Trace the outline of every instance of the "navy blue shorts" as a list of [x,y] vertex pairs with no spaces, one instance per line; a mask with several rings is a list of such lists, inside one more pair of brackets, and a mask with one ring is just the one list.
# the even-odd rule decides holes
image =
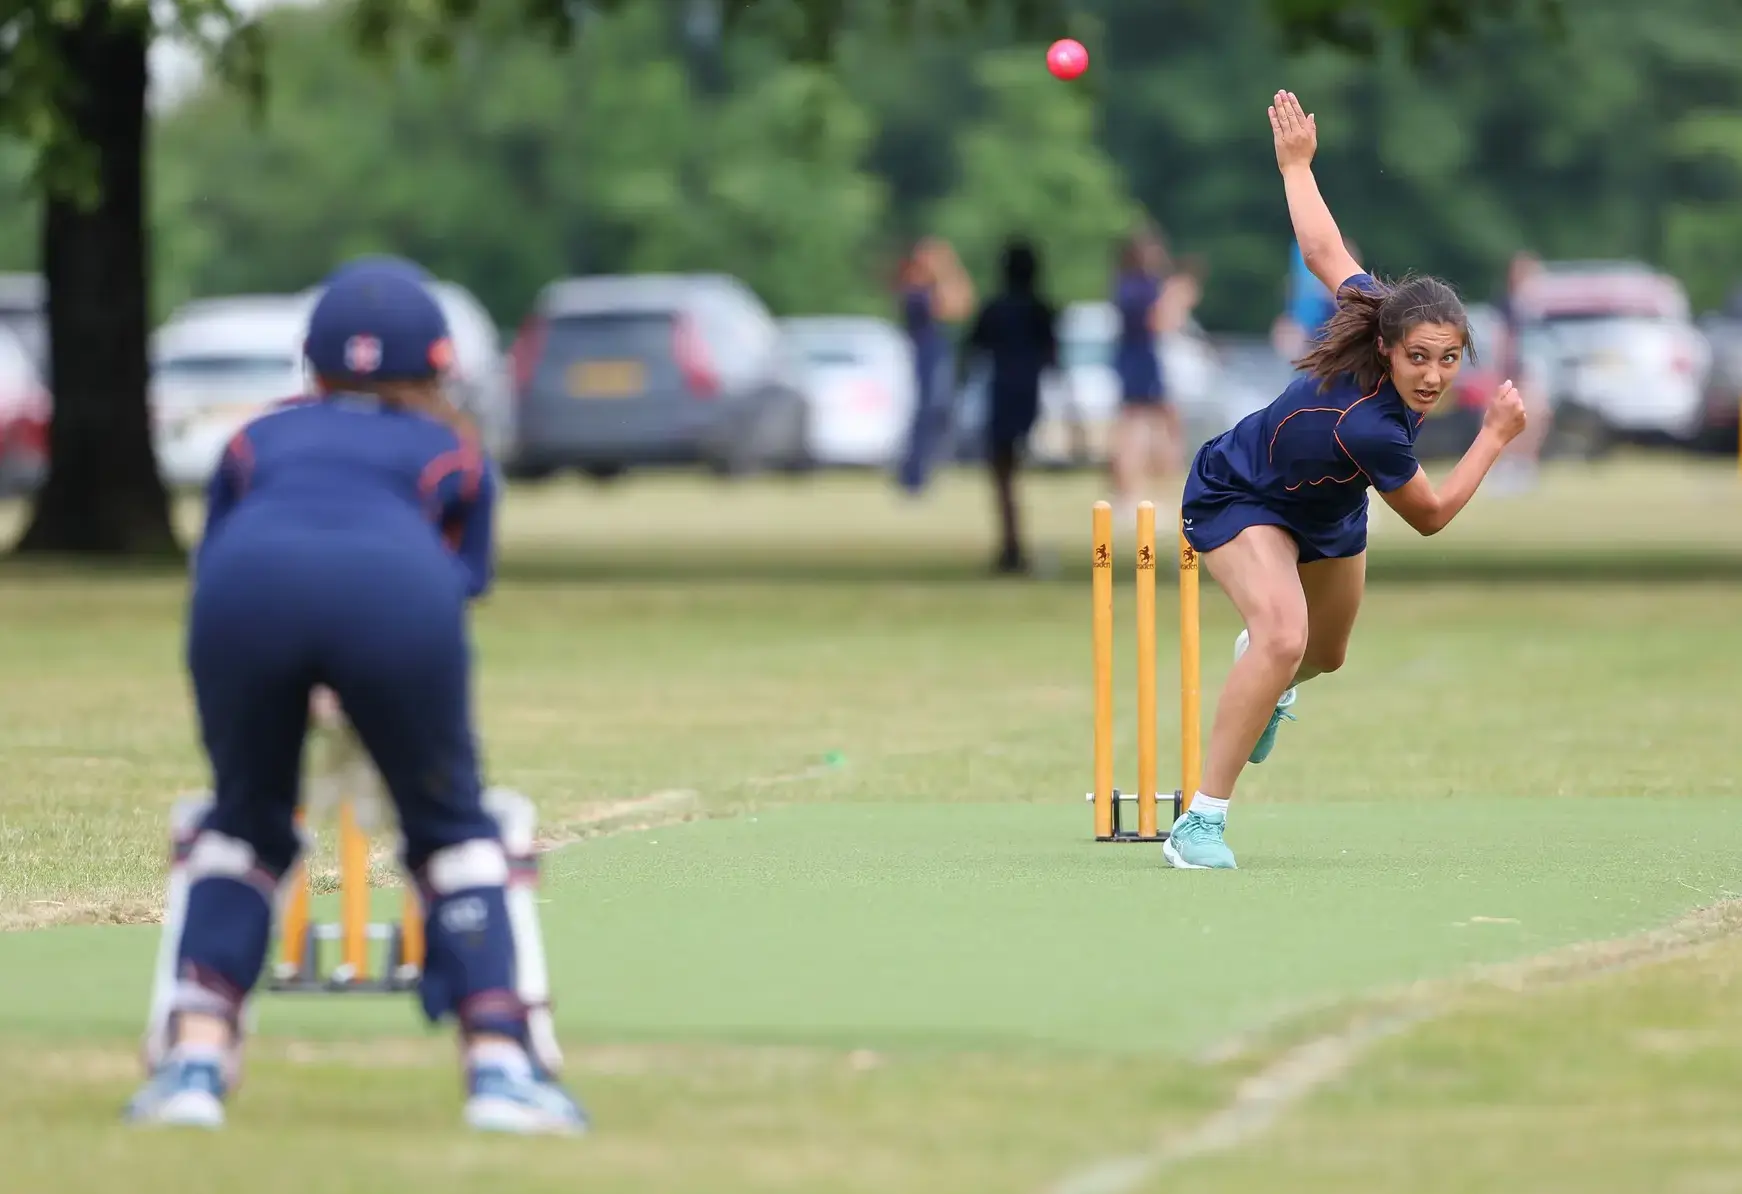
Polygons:
[[1119,378],[1122,403],[1126,405],[1153,406],[1164,405],[1168,400],[1165,390],[1158,353],[1152,349],[1132,350],[1121,348],[1115,354],[1114,368]]
[[990,388],[990,408],[986,426],[986,440],[989,450],[1010,449],[1025,443],[1037,422],[1039,410],[1038,387],[1001,392],[994,388]]
[[1367,549],[1367,516],[1364,508],[1355,515],[1334,524],[1306,523],[1269,507],[1260,496],[1207,479],[1202,473],[1202,450],[1187,476],[1181,503],[1182,531],[1195,550],[1202,553],[1224,546],[1249,526],[1277,526],[1288,532],[1298,547],[1300,563],[1354,557]]

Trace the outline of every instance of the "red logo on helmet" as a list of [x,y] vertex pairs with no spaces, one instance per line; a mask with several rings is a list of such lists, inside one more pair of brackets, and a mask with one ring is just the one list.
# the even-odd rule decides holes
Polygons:
[[369,375],[379,369],[382,363],[383,352],[381,341],[376,337],[371,335],[356,335],[347,340],[344,350],[344,357],[347,371],[354,375]]
[[429,360],[432,367],[439,372],[445,372],[454,364],[455,352],[451,339],[445,337],[432,342],[429,351]]

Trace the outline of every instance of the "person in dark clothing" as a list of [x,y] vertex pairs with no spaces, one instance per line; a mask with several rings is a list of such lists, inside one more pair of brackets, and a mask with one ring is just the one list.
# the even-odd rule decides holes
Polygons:
[[194,557],[186,656],[214,789],[177,852],[166,924],[147,1046],[151,1074],[124,1114],[133,1124],[219,1128],[239,1072],[246,1003],[264,968],[280,888],[306,849],[296,821],[310,708],[326,693],[348,719],[390,792],[404,846],[401,862],[417,884],[428,943],[418,991],[427,1018],[457,1020],[467,1084],[465,1123],[479,1131],[572,1134],[586,1129],[586,1115],[554,1076],[560,1057],[539,1027],[548,1010],[529,1003],[525,977],[543,962],[542,942],[512,887],[501,797],[484,787],[474,728],[468,607],[492,582],[496,469],[443,394],[454,346],[423,268],[399,259],[366,257],[332,274],[309,318],[304,354],[315,375],[312,390],[256,417],[230,441],[209,484],[205,531]]
[[1002,289],[978,312],[967,339],[963,360],[983,354],[990,364],[987,434],[988,458],[997,496],[1002,545],[996,563],[998,572],[1024,573],[1029,566],[1021,542],[1014,488],[1018,461],[1039,413],[1041,375],[1058,364],[1057,310],[1039,292],[1040,263],[1034,245],[1020,238],[1007,242],[1002,257]]
[[899,483],[908,494],[917,496],[926,488],[946,437],[950,414],[950,394],[947,388],[947,370],[951,348],[946,325],[959,323],[973,307],[973,286],[948,241],[929,236],[919,241],[900,267],[899,280],[901,318],[914,356],[916,400],[905,451],[899,466]]

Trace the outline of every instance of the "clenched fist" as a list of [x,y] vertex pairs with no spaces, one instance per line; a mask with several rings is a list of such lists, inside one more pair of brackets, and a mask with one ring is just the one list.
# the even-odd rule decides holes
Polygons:
[[1525,402],[1510,379],[1501,384],[1484,414],[1483,427],[1500,437],[1502,443],[1509,443],[1524,431],[1526,424]]

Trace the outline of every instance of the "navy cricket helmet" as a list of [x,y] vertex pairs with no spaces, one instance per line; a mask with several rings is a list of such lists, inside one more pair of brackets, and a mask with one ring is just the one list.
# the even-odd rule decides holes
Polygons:
[[391,257],[365,257],[345,264],[328,277],[310,318],[304,352],[317,375],[363,381],[428,379],[439,376],[453,363],[454,351],[445,315],[429,289],[430,275],[414,263]]

